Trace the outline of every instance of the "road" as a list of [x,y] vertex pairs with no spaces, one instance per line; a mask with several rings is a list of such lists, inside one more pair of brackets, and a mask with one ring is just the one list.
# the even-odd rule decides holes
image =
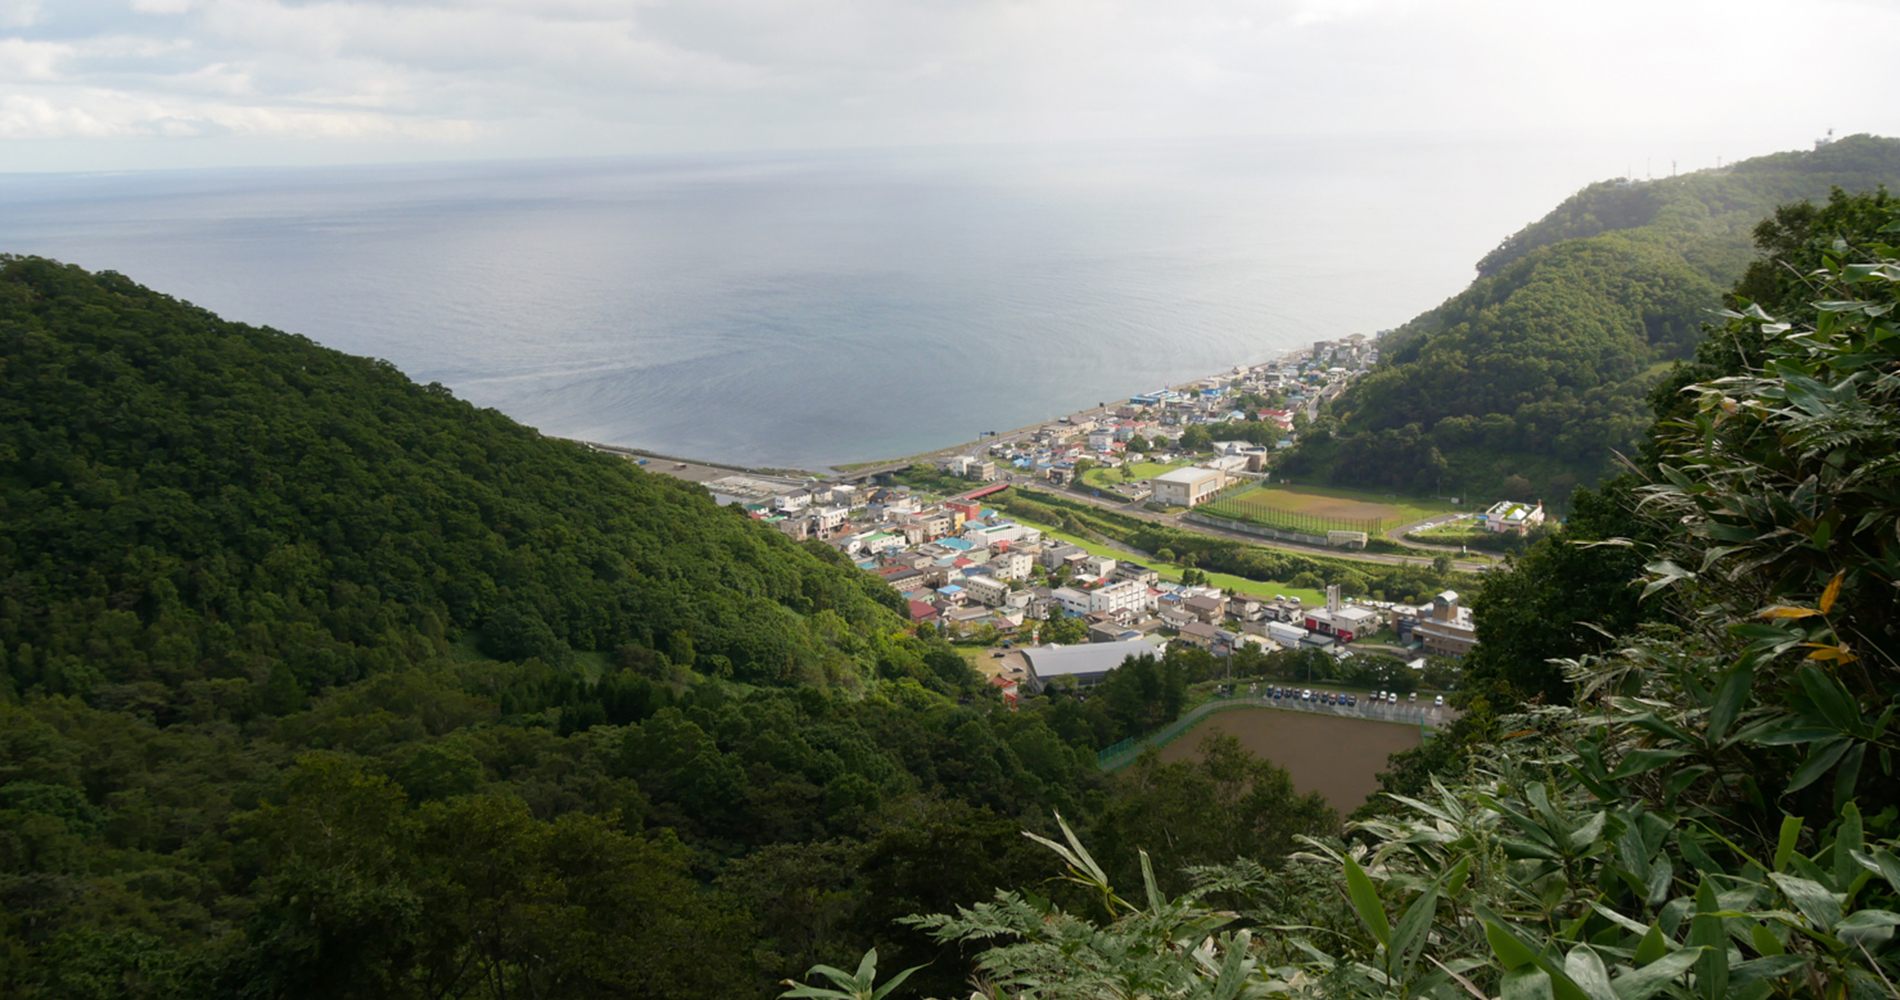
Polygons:
[[[1149,510],[1139,501],[1112,500],[1083,493],[1045,490],[1051,494],[1181,530],[1216,537],[1241,541],[1266,547],[1325,557],[1397,566],[1431,566],[1432,559],[1380,553],[1358,552],[1323,546],[1313,546],[1218,528],[1186,521],[1178,514],[1164,514]],[[1466,572],[1482,572],[1490,568],[1491,563],[1454,559],[1453,568]],[[1006,476],[1004,480],[1014,483],[1027,477]]]

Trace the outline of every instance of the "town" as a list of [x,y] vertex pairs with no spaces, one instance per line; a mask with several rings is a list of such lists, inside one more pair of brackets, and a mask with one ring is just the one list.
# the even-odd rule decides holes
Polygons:
[[[1174,582],[1133,555],[1093,552],[985,503],[1011,487],[1034,486],[1165,512],[1191,512],[1223,497],[1270,480],[1275,453],[1292,447],[1321,405],[1378,362],[1376,340],[1355,334],[1280,358],[1005,434],[986,432],[978,442],[919,460],[848,469],[826,479],[734,471],[702,480],[718,502],[738,506],[797,541],[820,540],[897,592],[913,625],[998,648],[995,682],[1012,701],[1019,686],[1032,693],[1061,678],[1080,685],[1094,682],[1129,657],[1183,643],[1224,657],[1240,650],[1318,649],[1338,658],[1351,657],[1356,643],[1421,669],[1429,656],[1461,658],[1477,643],[1471,610],[1449,589],[1422,605],[1349,597],[1330,585],[1322,601],[1222,589],[1191,570]],[[1543,520],[1543,507],[1503,501],[1475,518],[1489,530],[1523,534]],[[1362,549],[1367,532],[1329,531],[1321,542]],[[928,483],[915,482],[918,467],[932,470]]]

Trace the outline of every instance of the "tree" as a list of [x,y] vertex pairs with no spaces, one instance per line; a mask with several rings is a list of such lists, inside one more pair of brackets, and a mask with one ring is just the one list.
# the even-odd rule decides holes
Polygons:
[[1188,887],[1187,866],[1226,863],[1242,857],[1270,868],[1277,866],[1294,847],[1296,836],[1325,836],[1337,829],[1337,815],[1318,793],[1299,794],[1286,770],[1249,754],[1231,734],[1212,734],[1201,741],[1196,760],[1162,764],[1155,753],[1144,754],[1123,777],[1116,799],[1098,824],[1095,840],[1107,870],[1124,878],[1141,879],[1137,850],[1147,851],[1164,892],[1177,893]]

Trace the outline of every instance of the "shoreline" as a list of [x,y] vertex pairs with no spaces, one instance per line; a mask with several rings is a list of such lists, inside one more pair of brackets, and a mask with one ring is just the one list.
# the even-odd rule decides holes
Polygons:
[[[916,464],[959,454],[972,454],[986,450],[990,443],[1030,433],[1064,417],[1060,415],[1021,427],[903,457],[834,464],[819,470],[780,466],[745,466],[720,460],[679,456],[632,445],[565,438],[597,450],[637,459],[642,458],[670,463],[685,469],[723,470],[728,473],[798,479],[829,480],[843,478],[864,478]],[[1178,391],[1204,381],[1231,376],[1235,372],[1283,362],[1312,350],[1311,345],[1283,351],[1259,362],[1236,364],[1217,373],[1163,386],[1163,391]],[[1071,418],[1102,414],[1127,402],[1125,397],[1121,402],[1075,411],[1065,416]]]

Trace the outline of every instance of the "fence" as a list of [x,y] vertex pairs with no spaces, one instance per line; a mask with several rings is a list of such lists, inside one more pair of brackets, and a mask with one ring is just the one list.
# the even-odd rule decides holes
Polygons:
[[1098,768],[1112,772],[1125,768],[1149,748],[1161,749],[1183,736],[1210,715],[1227,710],[1246,708],[1267,708],[1288,711],[1308,711],[1348,718],[1415,724],[1420,727],[1422,741],[1429,742],[1443,714],[1434,707],[1409,704],[1379,705],[1365,704],[1348,707],[1255,695],[1213,699],[1204,703],[1154,733],[1142,737],[1125,739],[1098,752]]
[[1378,537],[1404,522],[1398,518],[1357,518],[1330,516],[1278,508],[1262,500],[1251,500],[1242,495],[1223,496],[1202,508],[1215,515],[1269,527],[1321,536],[1336,530],[1364,532],[1371,537]]
[[1308,534],[1266,527],[1251,523],[1210,516],[1199,513],[1189,513],[1182,516],[1184,520],[1252,535],[1317,546],[1331,545],[1329,536]]

